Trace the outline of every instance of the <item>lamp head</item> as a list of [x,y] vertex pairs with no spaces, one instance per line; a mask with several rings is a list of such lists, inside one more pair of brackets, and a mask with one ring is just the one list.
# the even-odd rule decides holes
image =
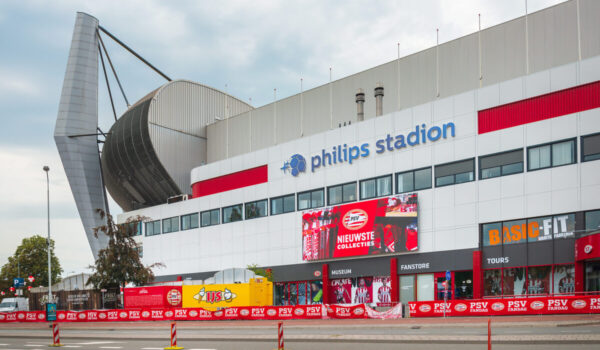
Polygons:
[[49,166],[44,166],[43,169],[44,171],[48,172],[50,170]]

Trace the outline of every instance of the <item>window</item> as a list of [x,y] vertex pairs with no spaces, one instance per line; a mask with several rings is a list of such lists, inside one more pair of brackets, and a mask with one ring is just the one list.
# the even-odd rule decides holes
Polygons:
[[163,233],[167,233],[179,231],[179,218],[177,217],[173,217],[171,218],[163,219]]
[[562,141],[543,145],[528,147],[528,170],[535,170],[576,163],[575,152],[576,147],[574,138],[573,140]]
[[484,179],[514,174],[523,172],[523,149],[516,150],[492,155],[479,157],[479,178]]
[[473,277],[473,271],[457,271],[454,276],[455,290],[455,299],[473,299],[473,287],[472,283]]
[[268,213],[267,208],[267,199],[266,199],[258,201],[252,202],[250,202],[245,204],[245,219],[250,219],[262,217],[267,216]]
[[218,209],[215,209],[211,210],[205,211],[201,213],[201,226],[204,227],[214,225],[218,225],[220,222],[219,218],[220,214],[220,210]]
[[434,300],[434,274],[418,274],[417,277],[417,301],[427,301]]
[[319,190],[305,191],[307,192],[298,193],[298,210],[302,210],[316,208],[324,206],[324,189],[317,189]]
[[590,231],[599,230],[600,228],[600,210],[595,210],[597,211],[590,211],[585,213],[585,229],[586,231]]
[[581,156],[581,160],[582,162],[600,159],[600,133],[597,134],[584,136],[581,137],[581,149],[582,147]]
[[435,165],[435,173],[436,187],[440,187],[448,185],[457,184],[467,182],[474,181],[474,158],[471,159],[439,165]]
[[192,229],[200,227],[199,226],[199,217],[198,213],[191,213],[193,214],[189,214],[181,216],[181,229],[184,230]]
[[157,235],[161,233],[161,229],[160,220],[155,220],[157,221],[148,222],[145,224],[146,228],[146,236],[150,236]]
[[139,258],[143,258],[143,246],[141,245],[136,245],[138,246],[134,247],[134,250],[138,252]]
[[396,174],[396,193],[402,193],[427,189],[431,188],[431,180],[432,176],[431,171],[431,167],[410,171],[399,173]]
[[131,222],[127,222],[118,226],[122,227],[125,231],[125,233],[129,234],[131,236],[138,236],[142,234],[142,225],[141,221],[135,221]]
[[526,278],[525,267],[518,267],[514,268],[503,268],[503,279],[502,283],[503,287],[503,293],[505,296],[518,295],[522,295],[526,293]]
[[552,266],[536,266],[532,267],[528,267],[528,284],[527,293],[530,295],[542,294],[546,294],[550,293],[550,281]]
[[491,223],[481,225],[482,231],[481,243],[485,246],[497,246],[517,243],[534,242],[573,237],[575,228],[575,214],[571,213],[551,216],[508,221]]
[[284,196],[271,199],[271,215],[275,215],[284,213],[295,212],[295,194],[290,195]]
[[503,294],[501,288],[502,283],[501,278],[501,269],[492,269],[488,270],[484,270],[484,296],[495,296]]
[[227,223],[231,222],[240,221],[243,219],[242,214],[242,204],[237,204],[239,205],[228,206],[230,207],[225,207],[222,209],[223,213],[223,223]]
[[572,264],[568,264],[566,265],[555,265],[553,273],[553,288],[552,293],[557,293],[562,294],[575,292],[575,278],[574,280],[575,272],[575,266]]
[[350,183],[328,187],[328,205],[332,205],[356,201],[356,182]]
[[392,175],[381,176],[381,177],[364,180],[360,181],[360,198],[361,200],[391,195],[392,191]]

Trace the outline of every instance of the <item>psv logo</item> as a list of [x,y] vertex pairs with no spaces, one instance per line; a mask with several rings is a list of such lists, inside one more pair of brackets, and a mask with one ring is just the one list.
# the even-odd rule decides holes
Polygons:
[[424,304],[419,306],[419,311],[423,312],[427,312],[431,311],[431,306],[428,304]]
[[358,230],[362,228],[367,224],[368,220],[368,214],[364,210],[360,209],[352,209],[343,216],[342,221],[344,227],[349,230]]
[[359,316],[364,314],[364,309],[361,307],[357,308],[353,310],[354,315]]
[[534,301],[530,303],[530,308],[534,310],[538,310],[542,309],[545,305],[544,302],[540,301]]
[[463,303],[458,303],[454,306],[454,310],[458,312],[463,312],[467,310],[467,305]]
[[585,300],[577,299],[578,300],[573,300],[571,304],[573,308],[578,309],[582,309],[586,307],[587,306],[587,302]]
[[181,302],[182,296],[178,289],[172,289],[170,290],[169,290],[166,296],[167,300],[170,305],[175,306],[179,305]]
[[588,254],[592,252],[593,248],[593,246],[589,244],[585,246],[584,249],[584,253]]
[[500,302],[496,302],[491,305],[492,310],[497,311],[502,311],[505,307],[504,303]]

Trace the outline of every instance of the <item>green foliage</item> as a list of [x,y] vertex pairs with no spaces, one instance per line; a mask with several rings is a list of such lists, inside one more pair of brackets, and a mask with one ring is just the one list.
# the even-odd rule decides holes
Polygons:
[[[40,286],[48,286],[47,244],[47,238],[38,235],[27,238],[24,238],[12,256],[8,258],[8,262],[0,269],[0,289],[6,292],[5,297],[14,295],[9,295],[8,290],[13,284],[13,278],[18,277],[24,278],[28,285],[35,287]],[[60,275],[63,271],[57,258],[54,253],[54,248],[55,244],[53,240],[50,240],[51,247],[52,279],[53,284],[60,282]],[[34,276],[35,280],[32,284],[26,278],[31,275]],[[27,289],[25,288],[23,293],[27,294]],[[20,277],[18,274],[20,265]]]
[[144,218],[138,217],[128,219],[125,225],[117,225],[113,220],[112,216],[99,209],[97,211],[102,218],[106,218],[106,224],[94,229],[94,234],[97,239],[99,235],[107,235],[109,239],[107,248],[100,250],[94,266],[89,266],[95,271],[88,280],[87,285],[91,284],[97,289],[123,287],[128,283],[132,283],[139,286],[144,285],[154,280],[154,275],[151,268],[165,266],[161,263],[156,263],[149,266],[144,266],[141,261],[137,245],[133,237],[137,225],[131,224],[139,221],[143,221]]
[[247,265],[247,269],[255,273],[255,275],[266,277],[268,281],[273,281],[273,277],[272,270],[270,269],[264,269],[257,266],[257,264],[250,264],[252,265]]

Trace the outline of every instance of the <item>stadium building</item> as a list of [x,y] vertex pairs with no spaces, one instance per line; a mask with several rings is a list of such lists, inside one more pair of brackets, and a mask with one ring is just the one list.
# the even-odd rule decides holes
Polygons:
[[[600,291],[600,58],[600,3],[593,0],[572,0],[392,61],[257,108],[216,89],[189,81],[170,81],[131,106],[108,131],[99,161],[96,136],[97,132],[98,31],[98,20],[86,14],[78,14],[64,85],[55,137],[87,235],[101,221],[93,209],[106,207],[105,187],[125,212],[118,217],[120,223],[141,215],[137,239],[146,264],[161,262],[167,266],[156,271],[158,281],[210,278],[219,270],[256,264],[272,271],[277,304],[332,302],[365,302],[381,304],[442,298],[443,282],[450,275],[450,299]],[[89,238],[96,255],[104,242]]]

